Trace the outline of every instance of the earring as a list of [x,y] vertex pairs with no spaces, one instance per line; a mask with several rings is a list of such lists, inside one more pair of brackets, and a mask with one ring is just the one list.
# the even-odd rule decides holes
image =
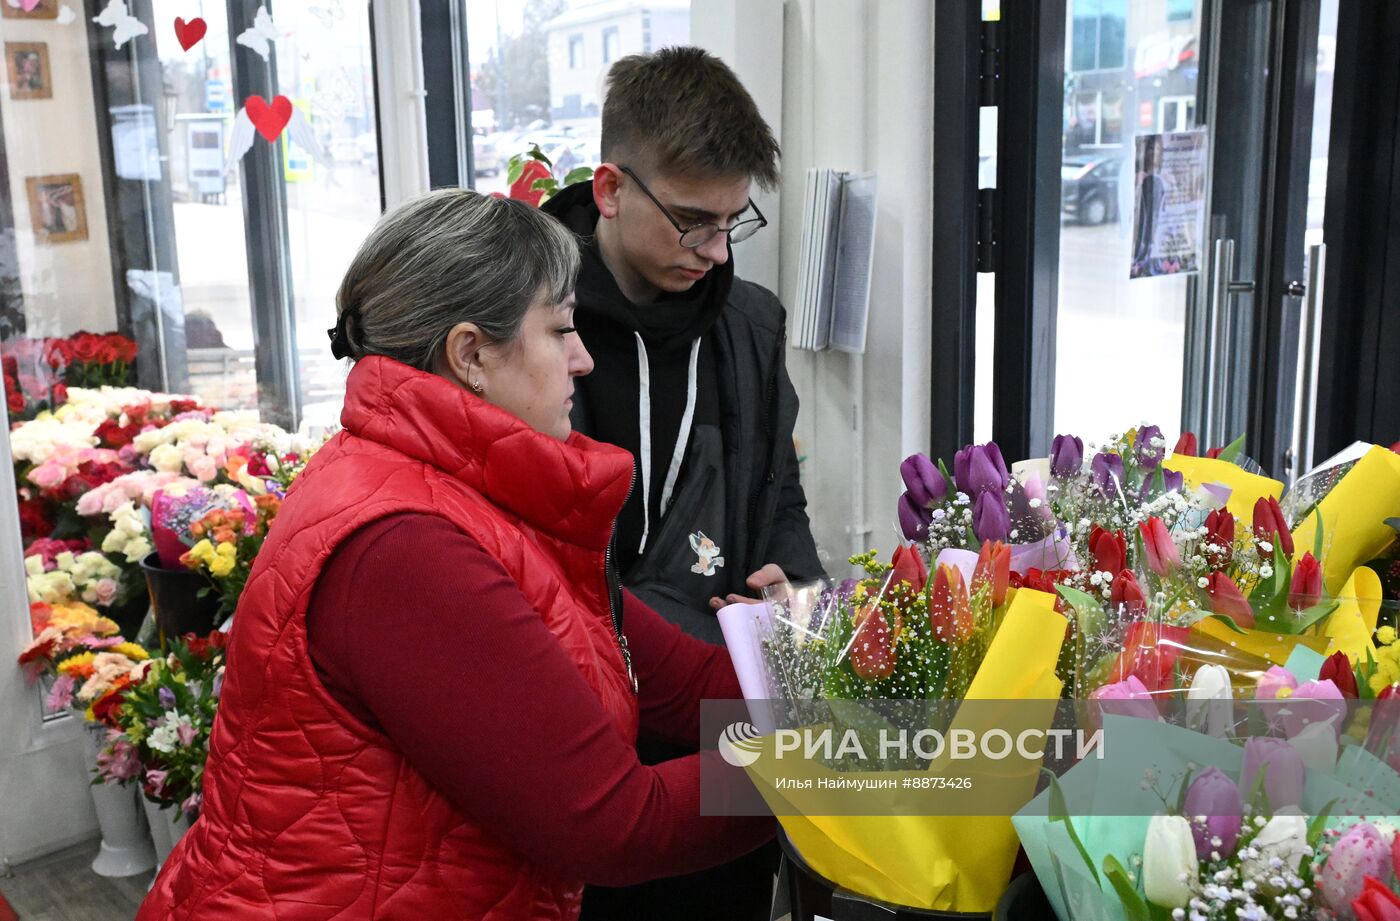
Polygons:
[[468,384],[471,390],[478,395],[482,394],[484,390],[483,385],[478,381],[472,381]]

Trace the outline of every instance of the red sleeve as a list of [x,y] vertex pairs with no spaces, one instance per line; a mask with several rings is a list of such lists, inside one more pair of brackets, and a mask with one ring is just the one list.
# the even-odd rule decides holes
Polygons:
[[692,637],[664,618],[631,593],[625,591],[623,624],[637,672],[642,732],[671,743],[698,748],[700,739],[700,704],[701,700],[742,699],[742,693],[727,649]]
[[[444,519],[428,515],[399,515],[364,528],[336,549],[314,588],[307,621],[311,656],[330,693],[371,717],[422,774],[455,805],[536,864],[561,877],[617,886],[700,870],[748,852],[773,836],[772,818],[700,816],[699,807],[700,754],[649,767],[639,763],[634,749],[613,728],[593,691],[499,563]],[[676,690],[659,680],[657,713],[691,719]],[[639,616],[643,649],[668,648]],[[668,656],[688,654],[672,642]]]

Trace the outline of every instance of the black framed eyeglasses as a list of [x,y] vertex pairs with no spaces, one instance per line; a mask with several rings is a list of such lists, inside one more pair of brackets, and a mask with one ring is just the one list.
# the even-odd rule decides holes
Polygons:
[[753,209],[755,217],[739,221],[727,228],[722,228],[712,222],[704,222],[683,226],[655,196],[633,170],[620,164],[619,169],[631,178],[680,234],[680,243],[683,247],[694,249],[707,243],[717,235],[723,233],[728,235],[731,244],[740,243],[752,237],[758,230],[767,225],[766,219],[753,201],[749,200],[748,207]]

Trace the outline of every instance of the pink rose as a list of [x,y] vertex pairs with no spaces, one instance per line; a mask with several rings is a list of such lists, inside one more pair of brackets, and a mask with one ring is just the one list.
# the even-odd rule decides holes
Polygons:
[[52,490],[61,485],[67,478],[68,472],[62,464],[51,458],[33,469],[28,475],[28,479],[41,489]]
[[181,723],[177,728],[177,737],[179,744],[186,747],[192,744],[196,735],[196,731],[192,724]]
[[205,454],[199,454],[192,461],[187,458],[187,465],[191,473],[198,479],[204,482],[211,482],[218,476],[218,466],[213,458]]

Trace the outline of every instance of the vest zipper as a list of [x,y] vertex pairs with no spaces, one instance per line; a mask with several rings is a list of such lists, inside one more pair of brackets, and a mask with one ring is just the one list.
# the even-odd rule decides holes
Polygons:
[[[639,684],[627,640],[622,629],[622,591],[620,578],[613,556],[613,550],[616,534],[616,519],[614,519],[604,557],[604,582],[614,631],[618,641],[619,648],[634,695],[639,694]],[[623,504],[629,500],[636,483],[637,476],[635,462],[627,496]]]

